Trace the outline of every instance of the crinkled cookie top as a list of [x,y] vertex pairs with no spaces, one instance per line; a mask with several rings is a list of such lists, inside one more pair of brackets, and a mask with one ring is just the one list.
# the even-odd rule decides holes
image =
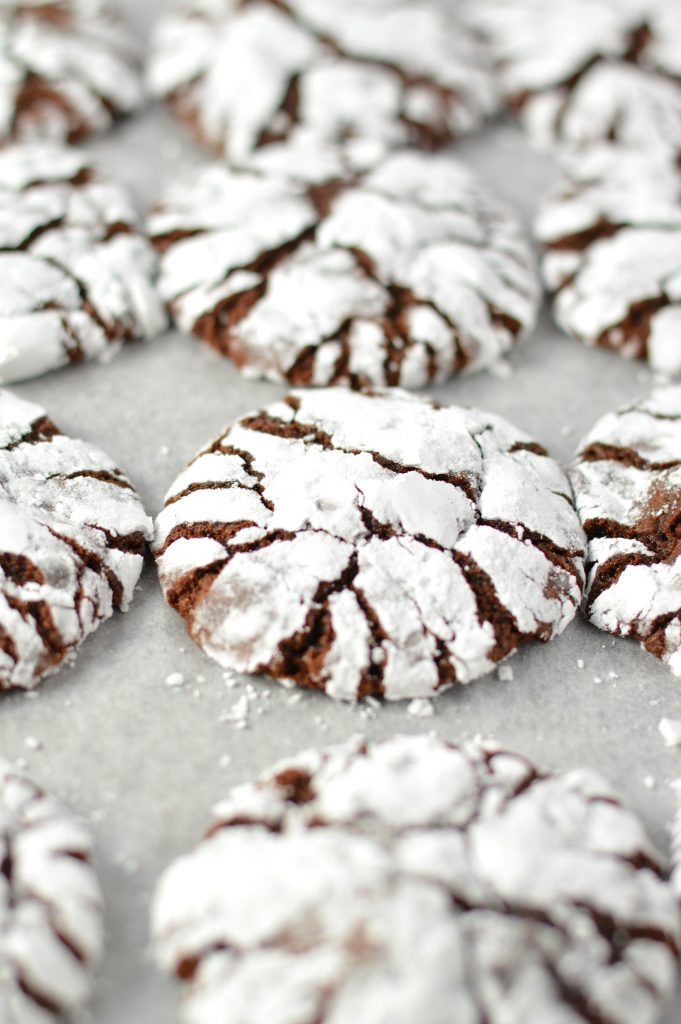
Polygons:
[[258,0],[184,0],[163,16],[156,33],[149,68],[150,86],[157,96],[168,98],[178,115],[201,141],[241,163],[260,147],[292,137],[299,127],[313,130],[317,137],[338,140],[354,134],[383,139],[388,145],[414,144],[431,148],[473,129],[497,108],[496,90],[485,51],[461,21],[435,0]]
[[140,574],[152,526],[133,487],[108,456],[93,445],[62,435],[40,407],[0,390],[0,688],[31,687],[74,657],[77,646],[117,609],[126,610]]
[[94,132],[108,129],[116,119],[140,107],[143,99],[138,47],[113,6],[103,0],[0,0],[0,139],[76,141]]
[[542,272],[548,289],[553,293],[554,314],[560,327],[587,344],[610,348],[625,357],[647,359],[653,370],[669,376],[681,374],[681,175],[678,164],[659,151],[623,152],[616,147],[604,146],[566,161],[566,178],[541,206],[536,223],[536,234],[543,247]]
[[465,167],[448,157],[406,151],[383,158],[358,145],[342,152],[317,146],[309,138],[295,147],[274,147],[248,171],[233,171],[220,164],[209,165],[169,188],[150,222],[150,232],[162,254],[161,289],[181,327],[198,335],[237,363],[247,374],[297,384],[399,385],[414,388],[495,363],[534,325],[539,299],[533,254],[515,215],[483,189]]
[[466,14],[488,40],[498,64],[504,94],[533,138],[542,145],[588,146],[608,139],[636,147],[660,147],[681,152],[681,6],[674,0],[466,0]]
[[573,618],[582,593],[584,540],[564,475],[545,450],[501,418],[476,410],[445,408],[399,391],[359,394],[342,388],[301,391],[230,426],[173,484],[157,522],[155,548],[161,582],[168,601],[185,617],[192,637],[215,661],[241,672],[261,672],[323,690],[335,698],[354,699],[370,694],[395,699],[428,695],[476,678],[527,641],[548,640]]
[[368,746],[360,740],[322,752],[311,751],[279,764],[256,784],[238,787],[218,809],[208,838],[168,868],[157,891],[152,914],[158,962],[183,980],[182,1016],[190,1024],[284,1024],[360,1024],[458,1021],[467,1024],[560,1020],[566,1024],[654,1024],[675,983],[680,911],[639,821],[618,803],[610,788],[589,770],[543,775],[526,760],[490,744],[456,747],[431,736],[398,737]]
[[167,317],[156,283],[158,263],[156,254],[143,232],[139,216],[127,189],[99,175],[83,152],[47,144],[15,145],[0,151],[0,383],[17,381],[87,359],[109,359],[125,341],[155,336],[166,327]]
[[648,651],[667,663],[675,675],[681,676],[681,386],[660,388],[644,399],[601,418],[583,442],[571,472],[577,508],[588,538],[587,577],[584,608],[591,622],[614,635],[634,637]]
[[0,761],[0,1015],[4,1024],[55,1024],[83,1006],[92,991],[92,971],[100,956],[103,937],[101,892],[92,864],[92,840],[86,826],[6,761]]

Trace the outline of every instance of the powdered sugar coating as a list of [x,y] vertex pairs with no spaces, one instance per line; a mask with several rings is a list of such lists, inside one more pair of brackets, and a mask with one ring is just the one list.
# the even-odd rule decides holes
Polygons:
[[51,1024],[83,1006],[90,994],[92,985],[91,972],[100,956],[103,938],[101,893],[91,861],[92,841],[86,826],[6,761],[0,759],[0,853],[2,864],[0,879],[0,1018],[4,1024]]
[[143,90],[138,60],[137,46],[115,9],[105,0],[0,0],[0,139],[76,141],[91,133],[109,128],[117,118],[138,108],[143,102]]
[[[539,300],[533,254],[513,213],[479,187],[470,171],[449,157],[403,151],[383,159],[367,155],[359,145],[343,154],[312,145],[308,139],[298,147],[269,149],[251,171],[236,171],[212,164],[169,189],[149,229],[162,254],[160,288],[181,328],[195,333],[232,359],[248,374],[300,385],[338,383],[399,385],[413,388],[496,363],[534,324]],[[369,170],[355,170],[362,160]]]
[[168,601],[185,617],[191,634],[204,651],[225,667],[245,672],[260,672],[324,690],[333,698],[352,699],[370,694],[396,699],[426,696],[489,672],[497,662],[531,639],[548,640],[573,618],[582,593],[584,540],[563,473],[543,449],[502,419],[480,411],[442,407],[399,391],[363,394],[338,389],[298,391],[260,413],[242,418],[196,459],[172,486],[157,522],[155,548],[161,582]]
[[216,811],[214,827],[195,851],[173,863],[161,880],[153,906],[153,929],[160,966],[184,979],[182,1014],[187,1024],[285,1024],[374,1024],[378,1022],[438,1024],[507,1024],[530,1020],[566,1024],[653,1024],[674,985],[679,928],[679,910],[639,821],[619,804],[608,785],[588,770],[545,776],[527,761],[490,744],[448,745],[432,736],[398,737],[366,747],[360,740],[322,752],[309,751],[278,765],[257,784],[238,787]]
[[681,385],[658,389],[646,398],[602,418],[584,441],[571,472],[577,508],[588,538],[587,579],[584,610],[592,623],[611,634],[636,638],[644,648],[666,662],[674,674],[681,677],[681,542],[678,531],[681,520]]
[[561,327],[587,344],[607,347],[628,358],[646,358],[654,370],[669,376],[681,374],[681,174],[677,163],[658,151],[623,152],[608,146],[598,147],[567,162],[567,178],[545,202],[536,221],[536,234],[543,247],[542,272],[548,289],[554,294],[554,314]]
[[108,456],[96,447],[61,434],[39,406],[20,400],[6,391],[0,391],[0,689],[15,687],[29,688],[73,659],[77,646],[117,609],[127,610],[142,568],[143,556],[152,526],[133,487]]
[[499,66],[501,85],[508,102],[534,140],[542,146],[586,147],[607,140],[639,148],[681,149],[681,8],[674,0],[466,0],[467,16],[489,41]]
[[206,145],[240,163],[261,146],[290,137],[300,126],[321,138],[337,140],[354,134],[379,139],[393,146],[407,143],[436,146],[475,128],[496,109],[497,97],[486,55],[467,28],[436,0],[293,0],[184,0],[164,16],[157,29],[150,60],[149,79],[153,93],[170,100],[177,114]]
[[125,341],[156,336],[167,325],[167,316],[156,287],[157,255],[142,232],[140,218],[125,188],[96,175],[85,154],[71,149],[42,144],[12,146],[0,152],[0,384],[20,380],[87,359],[110,359]]

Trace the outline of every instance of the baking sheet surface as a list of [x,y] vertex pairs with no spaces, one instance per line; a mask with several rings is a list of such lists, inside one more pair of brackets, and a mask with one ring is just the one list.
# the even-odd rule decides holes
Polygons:
[[[35,779],[63,798],[93,824],[107,905],[107,949],[91,1019],[96,1024],[167,1024],[175,1018],[173,986],[157,974],[150,959],[147,921],[150,895],[161,869],[200,838],[212,805],[230,787],[304,747],[339,742],[360,731],[372,739],[396,732],[434,731],[453,741],[488,734],[551,769],[585,764],[602,771],[643,818],[660,848],[667,852],[673,800],[667,783],[681,774],[681,750],[667,750],[657,729],[661,717],[681,718],[681,684],[633,643],[613,640],[577,619],[553,644],[526,649],[510,661],[515,678],[504,683],[493,676],[439,698],[433,718],[414,718],[403,705],[386,706],[372,714],[308,693],[299,698],[275,684],[259,681],[245,729],[225,720],[244,688],[226,686],[221,670],[191,644],[181,619],[164,604],[152,564],[146,566],[131,611],[108,622],[84,645],[75,666],[50,679],[33,694],[6,694],[0,710],[0,752],[11,759],[25,759]],[[158,513],[166,488],[199,448],[215,438],[230,419],[278,398],[283,388],[245,381],[227,362],[193,339],[171,332],[154,342],[130,346],[108,365],[81,365],[15,387],[17,394],[43,404],[61,429],[105,447],[136,484],[151,515]],[[646,369],[601,351],[588,351],[552,328],[546,313],[533,338],[512,357],[510,377],[483,375],[457,380],[431,391],[441,402],[478,405],[509,417],[565,462],[598,416],[647,390],[653,382]],[[203,159],[160,107],[154,108],[87,147],[103,166],[129,183],[144,207],[154,202],[161,181]],[[530,151],[520,132],[503,123],[455,149],[492,188],[512,202],[529,224],[537,198],[557,176],[551,160]],[[125,1],[124,6],[143,39],[162,4],[162,0]],[[168,688],[165,677],[180,671],[187,681],[181,688]],[[681,995],[664,1023],[679,1024]]]

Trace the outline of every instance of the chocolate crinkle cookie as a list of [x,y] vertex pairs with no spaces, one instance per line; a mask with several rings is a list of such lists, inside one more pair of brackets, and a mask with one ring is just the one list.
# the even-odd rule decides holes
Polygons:
[[83,152],[48,144],[15,145],[0,151],[0,383],[16,381],[87,359],[107,359],[114,355],[123,342],[155,336],[167,326],[167,315],[156,285],[158,257],[142,230],[140,218],[126,189],[98,175]]
[[117,118],[129,113],[141,106],[144,93],[137,49],[132,36],[119,18],[115,8],[103,0],[0,0],[0,139],[76,141],[94,132],[109,128]]
[[675,675],[681,676],[681,385],[658,389],[647,398],[603,417],[584,440],[571,472],[577,508],[588,538],[587,579],[584,601],[584,612],[593,624],[612,634],[637,639],[645,649],[667,663]]
[[341,158],[335,151],[317,150],[308,138],[303,145],[275,149],[249,170],[232,170],[220,164],[209,165],[169,188],[150,223],[150,231],[162,256],[160,286],[180,328],[193,332],[236,362],[246,374],[301,385],[337,383],[416,387],[496,363],[534,324],[539,298],[533,254],[515,215],[478,185],[471,172],[448,156],[406,152],[368,159],[364,146]]
[[489,42],[498,64],[502,88],[509,104],[537,144],[548,146],[585,146],[608,139],[636,147],[659,146],[681,152],[681,6],[677,0],[465,0],[467,17]]
[[0,689],[31,687],[74,657],[77,646],[117,609],[127,610],[142,568],[144,554],[152,525],[129,481],[99,448],[61,434],[39,406],[20,400],[6,391],[0,391]]
[[477,126],[497,108],[497,93],[485,51],[463,24],[437,0],[252,0],[182,0],[162,17],[154,40],[149,70],[150,87],[157,96],[167,98],[178,116],[205,145],[240,162],[256,149],[293,136],[300,127],[313,130],[317,136],[336,140],[358,134],[382,139],[389,145],[439,146]]
[[220,665],[242,672],[263,673],[350,700],[370,695],[396,699],[429,695],[482,675],[525,642],[549,640],[572,620],[582,594],[584,539],[570,496],[568,481],[544,449],[501,418],[475,410],[443,407],[400,391],[359,393],[340,388],[298,391],[268,408],[239,420],[198,457],[173,484],[157,523],[155,549],[161,582],[168,602],[184,616],[193,639]]
[[605,145],[566,161],[566,179],[545,201],[536,220],[536,236],[543,247],[542,270],[546,286],[552,294],[555,319],[563,329],[588,345],[606,347],[625,357],[647,359],[652,369],[668,376],[681,374],[681,171],[678,164],[659,151],[623,152]]
[[588,769],[549,775],[489,742],[455,746],[431,736],[394,738],[369,745],[359,740],[320,752],[312,750],[277,765],[256,784],[240,786],[216,809],[213,828],[195,850],[172,864],[160,881],[153,907],[153,928],[158,964],[182,981],[182,1018],[190,1024],[379,1024],[540,1024],[655,1024],[674,987],[679,941],[679,909],[659,859],[637,818],[620,804],[608,784]]
[[92,972],[100,956],[103,936],[101,893],[92,863],[92,840],[85,825],[10,764],[0,758],[0,857],[3,865],[0,875],[0,1020],[5,1024],[61,1024],[88,1001],[92,987]]

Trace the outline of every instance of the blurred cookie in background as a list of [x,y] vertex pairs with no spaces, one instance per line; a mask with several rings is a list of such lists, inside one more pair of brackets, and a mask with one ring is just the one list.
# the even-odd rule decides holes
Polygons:
[[272,0],[180,0],[162,16],[153,41],[148,76],[152,93],[168,100],[174,112],[200,142],[240,164],[259,147],[289,139],[300,128],[313,131],[321,139],[340,140],[356,134],[379,139],[392,146],[438,147],[476,128],[498,108],[497,92],[486,51],[470,30],[439,0],[290,0],[285,4]]
[[100,0],[0,0],[0,141],[23,140],[77,141],[91,134],[110,128],[117,119],[140,108],[144,100],[140,53],[141,49],[119,16],[115,5]]

